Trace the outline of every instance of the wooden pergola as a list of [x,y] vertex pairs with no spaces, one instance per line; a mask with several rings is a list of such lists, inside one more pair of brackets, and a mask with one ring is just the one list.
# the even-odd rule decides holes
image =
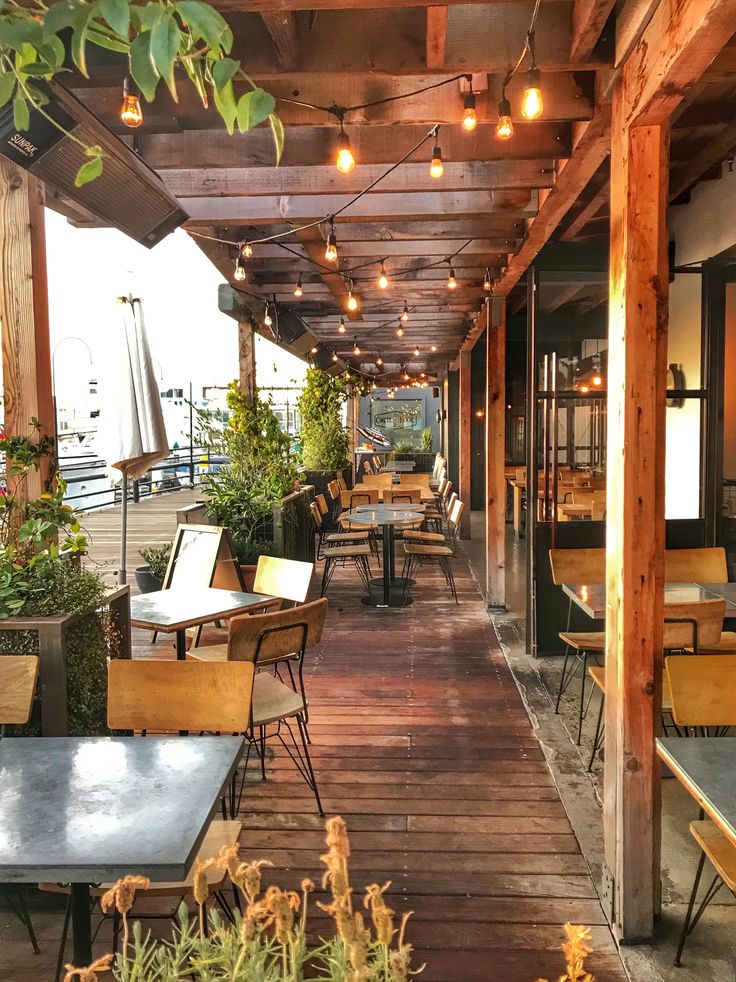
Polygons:
[[[186,227],[231,286],[229,306],[240,322],[244,383],[251,376],[253,324],[259,331],[266,303],[299,313],[309,332],[296,348],[303,354],[317,346],[326,366],[332,356],[387,383],[406,370],[438,378],[459,370],[459,432],[460,495],[467,498],[470,484],[470,351],[482,335],[487,345],[486,460],[487,603],[494,608],[505,604],[504,545],[505,322],[507,308],[518,309],[525,296],[520,280],[547,242],[610,242],[608,430],[609,470],[605,837],[614,926],[622,941],[649,938],[659,901],[659,766],[654,752],[663,598],[664,540],[664,432],[668,280],[667,208],[723,160],[736,143],[733,115],[735,0],[543,0],[534,32],[545,106],[541,120],[515,122],[513,139],[499,142],[495,134],[503,77],[523,47],[534,3],[404,0],[219,0],[234,30],[236,54],[259,84],[285,101],[277,106],[287,132],[283,161],[274,167],[272,137],[266,128],[229,138],[214,110],[205,111],[189,92],[176,105],[163,92],[149,108],[134,145],[192,217]],[[33,414],[51,431],[52,417],[42,187],[13,165],[0,160],[0,301],[6,428],[21,432]],[[117,134],[132,139],[119,120],[121,72],[118,64],[95,67],[89,81],[73,75],[67,86]],[[438,125],[444,168],[441,180],[428,175],[433,140],[334,220],[340,259],[334,272],[325,262],[326,221]],[[347,175],[333,166],[338,117],[303,105],[357,107],[426,88],[420,95],[347,111],[343,119],[358,166]],[[233,279],[239,242],[276,236],[322,218],[313,228],[254,247],[244,282]],[[479,125],[469,134],[461,128],[463,98],[472,79]],[[581,285],[561,284],[557,308],[591,300]],[[511,106],[519,106],[522,72],[507,87]],[[362,303],[354,313],[345,307],[351,278]],[[402,338],[395,329],[404,303],[411,314]],[[382,260],[392,285],[384,291],[376,283]],[[456,272],[457,290],[447,290],[449,266]],[[492,280],[491,292],[482,287],[487,270]],[[347,332],[336,333],[341,313]],[[299,279],[304,295],[293,297]]]

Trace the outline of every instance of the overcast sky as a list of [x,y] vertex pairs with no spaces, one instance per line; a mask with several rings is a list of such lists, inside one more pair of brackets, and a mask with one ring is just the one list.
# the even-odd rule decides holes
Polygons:
[[[112,320],[115,297],[131,292],[142,299],[150,348],[163,387],[188,388],[190,380],[197,395],[205,385],[225,385],[238,375],[236,321],[218,310],[217,295],[222,276],[185,232],[177,230],[150,251],[118,231],[110,229],[76,229],[57,213],[47,210],[46,221],[51,342],[59,404],[69,404],[79,387],[98,375],[106,332]],[[303,362],[268,341],[257,338],[258,383],[263,386],[289,385],[292,379],[302,379],[306,367]],[[89,344],[93,363],[84,345],[74,340],[59,341],[76,336]]]

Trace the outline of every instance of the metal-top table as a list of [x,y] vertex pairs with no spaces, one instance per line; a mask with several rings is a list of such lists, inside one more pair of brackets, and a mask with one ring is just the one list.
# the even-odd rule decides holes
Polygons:
[[264,606],[274,598],[269,596],[210,588],[185,589],[177,587],[171,589],[152,592],[131,598],[131,625],[165,633],[176,632],[176,644],[177,658],[183,661],[186,657],[186,629],[237,615],[255,607]]
[[[689,603],[718,599],[726,599],[726,616],[736,616],[736,583],[714,584],[693,583],[666,583],[664,587],[664,604]],[[606,588],[604,584],[563,584],[562,588],[564,593],[591,618],[597,620],[606,618]]]
[[350,513],[346,516],[352,524],[379,525],[383,526],[383,575],[381,579],[372,580],[370,585],[382,586],[382,602],[375,601],[372,594],[362,601],[367,605],[386,607],[401,607],[411,603],[411,598],[406,595],[404,579],[396,577],[395,566],[395,526],[404,526],[421,521],[421,512],[410,507],[396,508],[389,505],[377,505]]
[[128,874],[142,874],[157,882],[186,879],[222,790],[234,773],[245,743],[241,737],[192,737],[151,738],[4,738],[0,744],[0,882],[28,882],[51,881],[71,884],[71,895],[75,966],[86,966],[92,961],[90,885],[113,881]]
[[408,460],[395,460],[393,461],[387,461],[381,469],[382,472],[399,473],[410,473],[415,469],[416,461]]
[[725,738],[702,739],[658,738],[656,742],[658,754],[685,788],[732,843],[736,846],[736,741]]

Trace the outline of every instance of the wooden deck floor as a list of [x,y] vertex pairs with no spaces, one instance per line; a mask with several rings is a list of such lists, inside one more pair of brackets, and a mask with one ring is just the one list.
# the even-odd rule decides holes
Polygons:
[[[449,602],[442,579],[422,570],[412,608],[386,611],[363,607],[356,574],[338,571],[330,589],[330,608],[323,642],[311,655],[306,669],[313,757],[326,812],[344,816],[351,832],[353,885],[357,893],[369,882],[391,880],[390,903],[397,912],[414,911],[408,934],[425,982],[532,982],[539,978],[557,979],[562,972],[563,923],[570,921],[590,925],[595,951],[588,963],[598,982],[622,982],[626,978],[583,858],[466,562],[455,562],[461,605]],[[254,768],[241,815],[243,857],[270,859],[275,865],[268,878],[285,886],[297,887],[305,874],[319,880],[324,838],[314,800],[279,744],[267,762],[268,781],[261,782]],[[18,923],[0,915],[0,978],[22,982],[49,978],[62,921],[60,911],[35,913],[44,952],[35,958]],[[153,652],[141,632],[136,636],[136,656],[172,657],[171,643],[163,639]],[[109,946],[109,925],[102,926],[99,952]]]

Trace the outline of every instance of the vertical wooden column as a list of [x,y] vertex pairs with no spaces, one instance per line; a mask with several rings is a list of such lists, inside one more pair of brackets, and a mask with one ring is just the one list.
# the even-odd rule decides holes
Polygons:
[[253,401],[256,385],[255,333],[251,319],[239,318],[238,323],[239,384],[241,390],[248,400]]
[[[54,435],[54,416],[52,392],[43,190],[41,185],[23,169],[0,157],[0,320],[2,335],[3,415],[5,430],[11,434],[31,434],[29,422],[33,416],[38,419],[45,434]],[[31,498],[41,493],[51,470],[48,466],[29,476],[21,493]]]
[[459,389],[458,412],[459,437],[458,450],[459,497],[465,504],[460,527],[460,538],[470,538],[471,482],[471,364],[472,351],[468,349],[460,352],[459,359]]
[[486,553],[486,602],[489,607],[505,608],[505,509],[506,492],[505,475],[505,384],[506,366],[505,347],[506,325],[506,301],[494,299],[486,303],[486,496],[485,519]]
[[668,127],[661,125],[631,127],[626,124],[625,90],[619,82],[613,105],[611,168],[611,222],[608,387],[608,436],[606,676],[604,808],[605,860],[604,893],[613,899],[613,924],[619,938],[630,943],[650,937],[659,900],[660,851],[660,774],[653,741],[660,721],[664,559],[664,480],[668,267],[666,219],[668,176]]

